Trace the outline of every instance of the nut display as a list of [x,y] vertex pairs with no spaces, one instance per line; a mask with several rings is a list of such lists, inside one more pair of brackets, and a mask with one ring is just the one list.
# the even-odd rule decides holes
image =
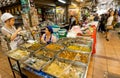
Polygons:
[[77,53],[68,51],[64,51],[60,53],[58,57],[61,58],[68,59],[69,60],[73,60],[75,57]]
[[46,49],[53,51],[59,51],[65,48],[61,45],[57,44],[50,44],[46,46]]
[[21,50],[17,49],[19,50],[16,50],[12,52],[8,53],[9,56],[15,59],[19,59],[18,60],[23,58],[29,55],[30,53],[26,51]]

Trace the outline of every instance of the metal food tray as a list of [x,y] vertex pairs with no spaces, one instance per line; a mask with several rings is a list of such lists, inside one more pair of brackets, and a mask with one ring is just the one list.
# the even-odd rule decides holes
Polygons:
[[[71,44],[66,46],[66,50],[75,52],[79,52],[89,54],[92,50],[91,46],[80,44]],[[71,46],[79,47],[81,48],[77,50],[68,48],[70,46]],[[87,48],[91,51],[85,51],[81,49],[84,49],[80,47],[82,47],[89,47]]]
[[66,68],[66,66],[67,68],[70,64],[62,62],[61,62],[56,59],[57,60],[55,60],[52,62],[45,66],[44,67],[42,70],[44,72],[51,75],[56,77],[56,78],[60,76],[58,75],[61,75],[64,71]]
[[35,44],[31,44],[33,45],[27,48],[27,50],[31,52],[34,52],[44,47],[45,45],[46,44],[37,43],[33,43]]
[[15,49],[17,50],[11,50],[6,53],[7,56],[15,60],[24,60],[28,58],[30,54],[28,51],[26,51],[19,49]]
[[[45,46],[45,50],[56,52],[58,51],[59,52],[63,50],[64,50],[64,46],[62,44],[54,43],[50,43],[52,44],[47,44],[49,45]],[[58,48],[58,46],[59,46],[59,47]]]
[[20,45],[19,48],[24,49],[28,49],[31,45],[32,47],[32,43],[24,43]]
[[32,58],[29,58],[22,63],[25,64],[25,65],[30,67],[31,68],[35,70],[40,71],[43,67],[51,62],[49,59],[49,61],[47,60],[39,59],[35,57],[30,57]]
[[[86,71],[86,66],[80,66],[80,65],[73,65],[74,63],[72,62],[72,63],[67,63],[60,60],[60,59],[57,59],[51,63],[46,66],[42,69],[43,72],[50,74],[50,75],[55,76],[56,78],[69,78],[71,74],[73,74],[73,72],[71,72],[71,70],[73,67],[76,67],[76,69],[75,70],[78,70],[74,73],[75,76],[75,73],[79,72],[79,75],[78,74],[76,78],[83,78],[85,74],[85,71]],[[73,76],[72,78],[74,78]],[[58,65],[56,66],[56,65]],[[57,66],[59,66],[57,67]],[[54,68],[56,68],[54,69]],[[65,64],[65,65],[64,64]],[[63,65],[63,66],[62,66]],[[59,67],[60,67],[60,68]],[[80,69],[80,70],[79,70]],[[69,77],[68,77],[69,76]]]
[[58,77],[63,78],[84,78],[86,69],[86,67],[77,66],[73,65],[70,66]]
[[44,49],[39,49],[41,50],[36,50],[38,51],[34,52],[34,56],[39,58],[43,58],[46,59],[44,58],[49,59],[54,59],[55,57],[59,52],[53,51],[49,51],[48,49],[48,51]]
[[[85,63],[81,61],[77,61],[75,58],[77,57],[75,56],[73,60],[65,58],[59,57],[59,54],[57,58],[57,59],[62,62],[71,63],[69,64],[73,63],[73,65],[77,65],[85,67],[89,64],[87,63],[89,62]],[[88,58],[87,61],[89,58],[88,56]],[[77,56],[77,53],[76,54]]]

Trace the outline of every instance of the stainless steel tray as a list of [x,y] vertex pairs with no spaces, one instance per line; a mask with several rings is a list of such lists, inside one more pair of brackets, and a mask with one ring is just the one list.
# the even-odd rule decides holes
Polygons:
[[51,51],[44,49],[39,49],[41,50],[36,50],[38,51],[34,52],[34,56],[38,57],[39,58],[49,58],[50,59],[55,58],[55,56],[60,52],[56,51]]
[[86,70],[86,67],[84,67],[79,65],[75,66],[77,65],[73,65],[73,63],[68,63],[64,62],[59,59],[56,59],[56,60],[46,66],[41,70],[44,71],[44,72],[59,78],[68,78],[66,77],[71,78],[83,78],[85,70]]
[[[86,53],[86,52],[84,53],[84,52],[77,51],[77,52],[73,50],[73,51],[70,51],[70,50],[64,50],[64,51],[62,51],[62,52],[58,53],[57,58],[61,59],[61,60],[67,61],[67,62],[74,62],[74,64],[79,64],[79,65],[81,64],[81,65],[86,66],[88,64],[89,61],[89,59],[91,55],[91,52],[90,53]],[[79,63],[80,63],[80,64]]]
[[72,45],[70,45],[66,47],[67,50],[72,51],[84,53],[90,53],[91,51],[91,47],[84,45],[83,45],[79,44],[81,45],[77,44],[79,45],[74,44]]
[[57,59],[55,60],[51,63],[45,66],[44,67],[42,70],[43,72],[47,73],[56,77],[60,77],[58,76],[63,73],[67,66],[68,68],[69,64],[63,62],[59,62]]
[[29,58],[22,63],[25,64],[27,66],[31,67],[33,69],[40,71],[45,65],[50,63],[51,61],[49,59],[49,61],[41,59],[39,59],[35,57],[30,57],[32,58]]
[[55,52],[59,51],[57,52],[64,50],[64,46],[60,44],[54,43],[50,43],[52,44],[49,44],[46,46],[45,47],[46,50]]
[[16,60],[23,60],[29,57],[30,54],[31,53],[25,50],[17,49],[15,50],[11,50],[6,53],[7,56]]

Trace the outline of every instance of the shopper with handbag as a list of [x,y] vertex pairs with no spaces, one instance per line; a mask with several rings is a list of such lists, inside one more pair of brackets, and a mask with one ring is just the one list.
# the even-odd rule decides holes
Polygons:
[[114,17],[114,11],[112,11],[111,10],[110,15],[107,20],[106,27],[106,40],[109,41],[109,30],[112,30],[113,28],[112,21],[113,23]]

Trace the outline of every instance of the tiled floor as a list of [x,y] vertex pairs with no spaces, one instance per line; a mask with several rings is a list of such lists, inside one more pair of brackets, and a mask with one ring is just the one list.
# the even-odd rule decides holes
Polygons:
[[[111,31],[111,36],[110,41],[106,41],[102,33],[97,33],[97,37],[96,54],[92,55],[91,60],[89,66],[87,77],[88,78],[120,78],[120,76],[119,77],[115,77],[115,75],[118,76],[116,75],[120,75],[120,43],[120,39],[115,31]],[[1,50],[0,55],[0,78],[13,78],[13,76],[10,68],[8,62],[7,57],[6,57],[3,55],[1,49],[0,52]],[[20,78],[18,75],[17,78]]]
[[[118,36],[117,32],[113,31],[111,31],[110,37],[110,41],[106,41],[102,33],[98,33],[97,36],[97,41],[96,50],[96,54],[94,54],[91,60],[89,67],[87,78],[120,78],[120,38]],[[112,74],[114,75],[110,76],[108,75],[112,73]],[[115,75],[119,75],[119,77],[115,77]]]

